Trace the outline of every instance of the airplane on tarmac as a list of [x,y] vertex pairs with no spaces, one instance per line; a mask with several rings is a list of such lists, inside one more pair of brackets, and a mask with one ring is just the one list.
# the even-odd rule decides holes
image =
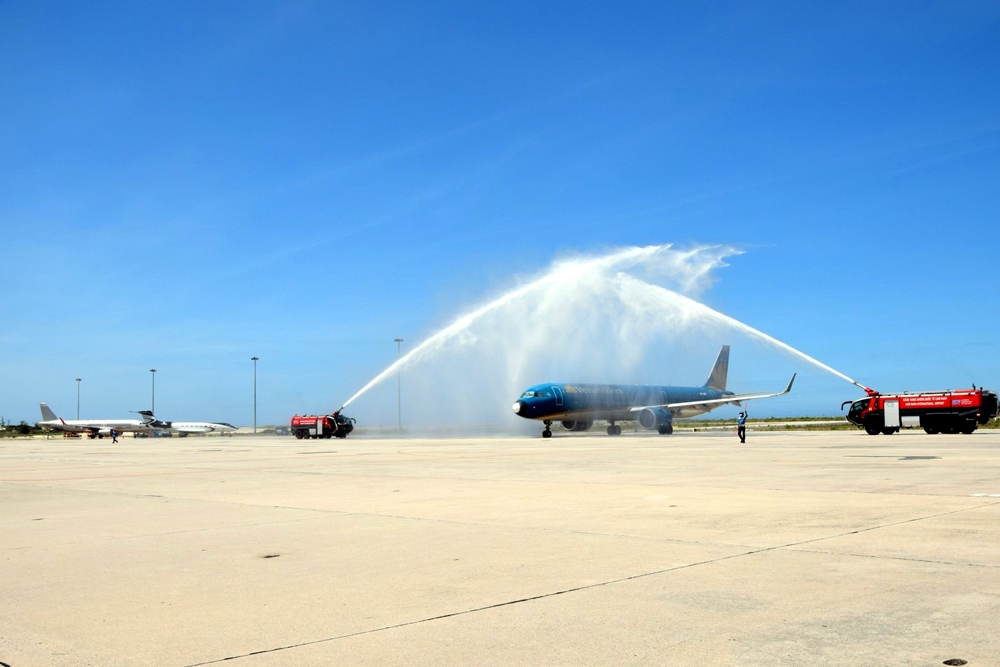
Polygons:
[[238,428],[228,423],[198,422],[161,421],[156,419],[151,411],[143,410],[138,412],[148,423],[151,428],[165,430],[169,430],[177,433],[182,437],[192,433],[209,433],[216,432],[223,433],[236,431]]
[[742,401],[779,396],[790,392],[795,378],[795,373],[783,391],[771,393],[736,394],[726,389],[730,346],[724,345],[707,380],[701,387],[686,387],[634,385],[568,384],[547,383],[534,385],[525,390],[512,406],[514,413],[523,418],[543,421],[545,428],[542,433],[544,438],[552,437],[551,424],[558,419],[566,429],[572,431],[587,431],[596,419],[608,421],[607,435],[621,435],[621,428],[615,422],[636,420],[643,429],[656,430],[661,434],[673,433],[672,419],[691,417],[708,412],[722,405],[730,404],[740,406]]
[[46,403],[42,402],[40,408],[42,420],[36,423],[36,427],[60,431],[79,433],[87,433],[90,438],[101,438],[112,435],[112,430],[119,434],[125,432],[150,431],[150,420],[145,419],[141,421],[133,419],[117,420],[65,420],[58,417],[49,407]]

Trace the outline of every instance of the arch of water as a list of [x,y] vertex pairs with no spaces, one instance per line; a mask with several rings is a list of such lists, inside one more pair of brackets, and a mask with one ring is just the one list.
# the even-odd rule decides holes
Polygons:
[[489,360],[478,381],[495,387],[499,397],[519,390],[541,362],[555,356],[587,365],[597,372],[640,366],[650,346],[665,339],[715,332],[736,331],[771,346],[859,387],[863,386],[843,373],[769,335],[709,307],[692,298],[712,284],[714,270],[725,265],[725,258],[739,253],[733,248],[709,245],[680,251],[669,244],[618,249],[600,256],[580,257],[556,262],[548,271],[520,284],[487,303],[467,313],[418,344],[345,401],[344,408],[400,370],[435,360],[443,355],[469,354],[469,350],[477,350],[476,358]]

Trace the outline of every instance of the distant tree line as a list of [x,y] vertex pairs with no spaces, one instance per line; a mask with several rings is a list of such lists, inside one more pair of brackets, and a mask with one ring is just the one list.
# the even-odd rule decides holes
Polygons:
[[0,418],[0,437],[14,437],[24,435],[33,435],[44,431],[22,420],[17,424],[12,424]]

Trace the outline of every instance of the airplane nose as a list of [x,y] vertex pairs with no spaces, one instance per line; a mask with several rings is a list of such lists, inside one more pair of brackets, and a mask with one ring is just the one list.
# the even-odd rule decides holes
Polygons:
[[518,401],[513,404],[512,408],[515,414],[521,414],[525,406],[525,405],[522,401]]

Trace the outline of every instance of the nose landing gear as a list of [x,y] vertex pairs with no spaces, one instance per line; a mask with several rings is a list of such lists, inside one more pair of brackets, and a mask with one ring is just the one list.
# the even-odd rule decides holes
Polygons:
[[542,433],[542,438],[550,438],[552,435],[551,428],[552,420],[545,420],[544,422],[545,428]]
[[622,431],[621,427],[611,422],[607,428],[607,434],[610,436],[616,436],[620,435]]

